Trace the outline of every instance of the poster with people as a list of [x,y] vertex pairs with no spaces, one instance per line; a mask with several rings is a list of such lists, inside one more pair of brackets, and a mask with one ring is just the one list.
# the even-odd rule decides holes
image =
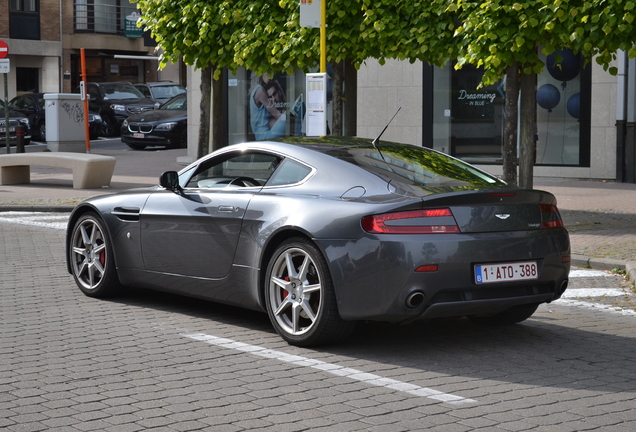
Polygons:
[[[305,105],[303,93],[297,92],[295,88],[289,88],[288,82],[289,74],[279,74],[271,75],[266,73],[261,75],[252,75],[248,98],[249,110],[249,123],[255,139],[260,140],[272,139],[292,135],[304,135],[304,125]],[[286,94],[286,88],[298,95],[293,102],[288,102]]]

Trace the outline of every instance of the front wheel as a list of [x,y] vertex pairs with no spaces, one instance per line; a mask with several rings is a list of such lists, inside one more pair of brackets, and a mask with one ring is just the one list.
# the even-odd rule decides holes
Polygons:
[[121,286],[117,274],[112,249],[102,221],[95,213],[88,213],[81,216],[73,226],[70,245],[68,252],[73,276],[78,286],[83,293],[91,297],[104,297],[114,294]]
[[521,305],[512,307],[504,311],[491,315],[469,316],[472,321],[482,324],[493,325],[512,325],[523,321],[531,317],[538,308],[539,304],[529,304],[525,305]]
[[117,130],[117,123],[115,119],[111,117],[103,115],[102,118],[103,123],[102,128],[102,135],[105,137],[112,137],[116,135],[118,131]]
[[342,320],[338,312],[333,284],[324,258],[316,246],[306,239],[298,237],[284,242],[274,253],[267,267],[265,292],[266,308],[271,321],[278,334],[290,344],[300,346],[311,346],[335,342],[348,336],[354,329],[355,323]]

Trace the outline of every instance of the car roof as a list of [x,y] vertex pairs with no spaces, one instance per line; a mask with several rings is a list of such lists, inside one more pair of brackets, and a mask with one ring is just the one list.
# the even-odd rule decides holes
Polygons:
[[137,83],[133,84],[136,85],[145,85],[153,87],[156,86],[183,86],[180,84],[175,82],[169,81],[163,81],[159,82],[155,82]]

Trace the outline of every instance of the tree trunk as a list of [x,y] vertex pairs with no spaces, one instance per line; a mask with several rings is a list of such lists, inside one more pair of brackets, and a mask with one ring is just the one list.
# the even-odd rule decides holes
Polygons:
[[341,62],[333,64],[332,73],[332,99],[333,115],[331,133],[334,136],[343,136],[343,94],[344,72],[343,60]]
[[196,158],[200,158],[209,153],[210,130],[211,108],[212,76],[214,68],[210,65],[209,65],[201,69],[201,81],[200,88],[201,92],[200,111],[199,132]]
[[529,189],[533,189],[533,166],[535,162],[536,149],[535,142],[535,129],[536,103],[536,73],[526,74],[521,73],[521,86],[520,123],[519,127],[520,141],[519,184],[522,188]]
[[518,64],[516,63],[508,69],[506,74],[505,95],[505,110],[503,152],[503,179],[510,184],[517,184],[517,168],[518,164],[517,151],[517,130],[519,91],[519,75]]
[[218,79],[213,79],[211,84],[212,90],[212,101],[211,114],[212,130],[210,151],[218,150],[226,145],[226,131],[224,119],[224,113],[225,101],[223,73],[221,73],[221,77]]
[[345,60],[345,84],[344,89],[345,93],[344,106],[344,135],[349,136],[357,136],[357,69],[355,68],[350,60]]

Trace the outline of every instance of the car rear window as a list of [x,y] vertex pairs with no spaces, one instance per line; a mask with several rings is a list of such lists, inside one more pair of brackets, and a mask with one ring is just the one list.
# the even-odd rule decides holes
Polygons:
[[474,186],[495,185],[504,186],[505,182],[462,161],[449,156],[423,147],[402,145],[380,144],[377,151],[374,147],[355,147],[331,149],[327,153],[356,165],[389,181],[397,181],[407,185],[419,187],[450,186]]

